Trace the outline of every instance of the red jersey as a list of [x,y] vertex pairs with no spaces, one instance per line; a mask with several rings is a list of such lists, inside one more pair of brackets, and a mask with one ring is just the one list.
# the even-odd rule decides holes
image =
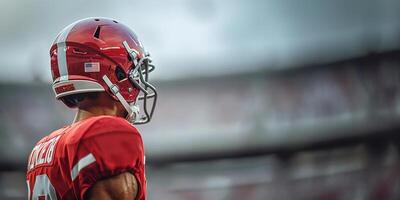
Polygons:
[[29,200],[83,200],[87,191],[98,181],[125,172],[130,172],[136,177],[139,188],[136,199],[145,200],[146,182],[144,167],[145,162],[144,157],[144,152],[142,139],[137,129],[122,118],[107,116],[101,116],[90,118],[65,127],[54,132],[40,140],[34,148],[29,157],[28,164],[27,179]]

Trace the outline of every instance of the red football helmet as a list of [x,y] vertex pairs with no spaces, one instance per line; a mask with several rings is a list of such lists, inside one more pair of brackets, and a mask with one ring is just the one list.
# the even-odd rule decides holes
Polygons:
[[[137,124],[141,124],[149,122],[153,114],[157,98],[157,93],[155,87],[148,82],[148,74],[155,69],[152,64],[149,55],[144,49],[134,32],[124,25],[114,20],[106,18],[88,18],[82,20],[76,21],[65,28],[59,33],[50,50],[51,64],[51,69],[53,80],[53,88],[57,99],[61,99],[68,107],[74,107],[62,98],[74,94],[105,91],[115,99],[121,102],[128,113],[127,119],[132,123]],[[139,101],[144,101],[140,104],[143,109],[144,113],[140,113],[139,108]],[[151,98],[153,99],[152,103],[146,102]]]

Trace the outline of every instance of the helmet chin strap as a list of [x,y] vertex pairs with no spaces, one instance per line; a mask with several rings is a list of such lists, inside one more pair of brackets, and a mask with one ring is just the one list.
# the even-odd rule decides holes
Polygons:
[[131,105],[125,100],[119,91],[119,89],[117,85],[113,84],[109,78],[105,75],[102,78],[110,89],[111,91],[117,98],[121,103],[125,109],[128,113],[128,114],[126,117],[126,118],[129,122],[133,124],[136,120],[139,115],[139,107],[136,105],[135,104]]

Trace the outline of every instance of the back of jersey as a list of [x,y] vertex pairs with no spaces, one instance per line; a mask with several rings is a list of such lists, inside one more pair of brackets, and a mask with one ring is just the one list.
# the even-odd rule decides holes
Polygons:
[[144,153],[142,139],[136,128],[135,128],[124,119],[116,117],[104,116],[93,117],[55,131],[38,142],[30,154],[28,162],[27,177],[29,200],[66,200],[85,199],[85,195],[90,188],[99,180],[125,172],[130,172],[136,177],[139,189],[137,199],[145,199],[146,183],[144,172]]
[[28,169],[27,177],[28,191],[29,199],[35,200],[42,199],[48,200],[61,199],[57,192],[55,188],[68,188],[68,182],[64,181],[49,181],[51,180],[60,179],[63,175],[60,160],[58,157],[60,155],[57,151],[59,150],[58,146],[63,146],[62,137],[67,129],[71,127],[65,127],[54,132],[48,136],[39,141],[32,151],[29,157],[27,171]]

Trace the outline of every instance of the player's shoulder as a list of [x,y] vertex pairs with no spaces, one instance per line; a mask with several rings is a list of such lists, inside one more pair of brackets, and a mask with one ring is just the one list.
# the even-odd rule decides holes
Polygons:
[[87,132],[85,135],[86,137],[90,137],[91,135],[95,135],[113,133],[126,133],[124,132],[131,133],[138,133],[138,130],[130,123],[125,119],[120,117],[110,116],[99,116],[95,117],[89,118],[87,122],[82,122],[88,124]]
[[65,129],[65,127],[61,128],[52,132],[48,135],[41,138],[36,144],[36,145],[47,142],[48,141],[54,139],[52,138],[57,138],[61,137],[62,134]]
[[107,135],[114,135],[118,133],[135,134],[140,135],[138,130],[131,124],[125,119],[120,117],[101,115],[103,116],[98,116],[89,118],[80,122],[73,124],[68,132],[69,138],[69,142],[75,142],[79,140],[82,140],[102,135],[102,136]]

